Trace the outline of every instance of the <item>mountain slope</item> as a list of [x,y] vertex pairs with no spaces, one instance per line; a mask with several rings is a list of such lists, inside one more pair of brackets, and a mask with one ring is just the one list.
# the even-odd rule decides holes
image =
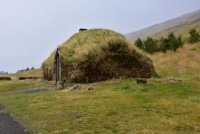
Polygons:
[[125,36],[129,39],[133,41],[137,39],[138,37],[143,38],[147,37],[148,36],[154,36],[156,38],[163,36],[164,36],[170,32],[175,32],[175,34],[183,34],[183,36],[184,36],[188,35],[185,33],[187,32],[192,28],[197,28],[197,31],[200,31],[200,27],[199,29],[200,23],[200,10],[197,10],[197,11],[190,13],[184,15],[174,19],[158,24],[154,25],[144,29],[134,32],[126,34]]

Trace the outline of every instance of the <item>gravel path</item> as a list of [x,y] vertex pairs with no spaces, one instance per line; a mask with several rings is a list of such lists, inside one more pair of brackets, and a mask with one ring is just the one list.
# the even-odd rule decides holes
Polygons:
[[4,106],[0,104],[0,134],[26,134],[24,131],[24,129],[18,122],[14,121],[14,120],[9,114],[9,113],[2,112],[2,111],[4,107]]

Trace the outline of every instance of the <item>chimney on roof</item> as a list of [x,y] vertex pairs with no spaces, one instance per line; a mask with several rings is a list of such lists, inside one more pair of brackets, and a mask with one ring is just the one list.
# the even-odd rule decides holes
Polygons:
[[79,32],[88,30],[89,29],[81,28],[80,27]]

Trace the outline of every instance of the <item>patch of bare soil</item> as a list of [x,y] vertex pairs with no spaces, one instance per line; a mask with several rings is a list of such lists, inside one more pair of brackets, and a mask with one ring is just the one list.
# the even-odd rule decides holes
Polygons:
[[165,83],[181,83],[183,80],[179,78],[171,77],[167,77],[169,78],[158,79],[155,81],[159,81]]
[[92,90],[95,89],[91,86],[93,85],[87,84],[82,84],[84,85],[78,84],[76,85],[75,85],[66,89],[65,89],[60,92],[74,91],[83,91]]

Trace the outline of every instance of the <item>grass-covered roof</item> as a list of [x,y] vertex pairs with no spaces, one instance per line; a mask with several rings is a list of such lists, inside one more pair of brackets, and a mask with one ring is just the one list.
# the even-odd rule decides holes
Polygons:
[[[139,50],[129,41],[121,34],[110,30],[102,29],[93,29],[89,30],[83,31],[74,34],[71,38],[61,45],[59,46],[60,52],[60,56],[62,65],[62,74],[65,79],[69,78],[73,81],[72,79],[76,79],[75,77],[81,73],[81,75],[93,75],[91,74],[87,74],[89,70],[87,71],[83,69],[90,69],[90,72],[96,73],[100,75],[109,75],[109,78],[117,76],[114,74],[107,74],[106,70],[107,71],[115,69],[117,71],[118,66],[120,66],[120,71],[121,71],[125,68],[132,71],[132,73],[136,72],[138,70],[135,68],[141,69],[146,67],[150,69],[150,73],[152,74],[153,68],[151,61],[146,55]],[[42,66],[44,70],[48,70],[51,74],[52,80],[54,77],[54,71],[55,67],[54,62],[56,50],[49,56],[49,58],[43,62]],[[67,73],[65,69],[69,69],[69,64],[72,69]],[[113,61],[117,61],[116,65],[112,65],[116,63]],[[100,79],[97,80],[97,81],[105,79],[107,78]],[[90,79],[89,76],[85,79]],[[119,65],[120,63],[124,65]],[[121,74],[123,72],[120,72],[120,76]],[[88,81],[93,81],[92,79]],[[132,74],[128,75],[133,76]]]

